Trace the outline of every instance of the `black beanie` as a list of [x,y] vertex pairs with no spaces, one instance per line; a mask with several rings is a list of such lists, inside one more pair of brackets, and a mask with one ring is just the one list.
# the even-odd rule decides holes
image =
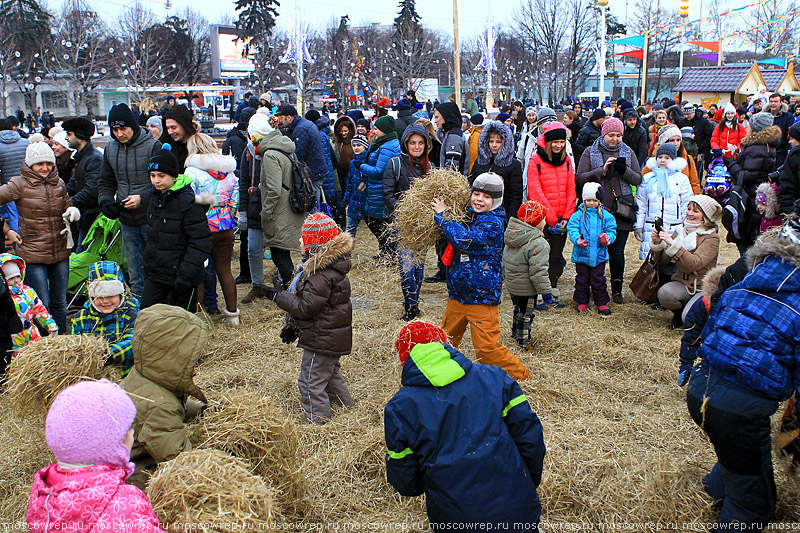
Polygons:
[[304,118],[310,121],[315,123],[321,116],[319,112],[315,109],[311,109],[306,112],[306,113]]
[[800,141],[800,122],[796,122],[789,128],[788,133],[788,135],[792,138],[798,141]]
[[121,103],[111,107],[108,116],[108,124],[109,128],[129,127],[136,129],[139,127],[128,105],[124,103]]
[[172,152],[169,144],[164,144],[159,152],[154,156],[150,158],[148,165],[148,171],[157,171],[168,175],[174,178],[178,176],[178,164],[176,156]]
[[480,113],[476,113],[471,116],[469,120],[472,124],[476,125],[480,125],[483,124],[484,120],[484,116]]
[[76,118],[72,118],[67,120],[62,123],[62,128],[67,132],[72,132],[79,140],[89,141],[95,132],[95,126],[93,122],[83,117],[78,117]]
[[596,108],[592,114],[591,117],[591,121],[593,121],[598,120],[602,118],[606,118],[608,116],[603,109],[599,108]]
[[544,133],[544,139],[545,143],[550,142],[557,140],[567,140],[567,132],[566,128],[562,127],[550,129]]
[[197,131],[193,123],[194,115],[185,105],[181,104],[172,107],[165,111],[163,115],[164,123],[166,129],[166,120],[169,119],[175,120],[178,124],[182,126],[188,137],[198,132]]

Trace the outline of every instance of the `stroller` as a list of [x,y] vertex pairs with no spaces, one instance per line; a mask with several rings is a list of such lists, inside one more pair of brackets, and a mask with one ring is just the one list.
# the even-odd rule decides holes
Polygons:
[[72,253],[69,259],[69,270],[68,293],[71,297],[67,308],[72,310],[74,304],[81,305],[86,294],[86,282],[90,266],[96,262],[106,260],[114,261],[120,265],[124,273],[128,271],[122,247],[121,226],[120,221],[110,219],[100,213],[91,226],[82,243],[83,251],[76,253]]
[[718,156],[712,160],[709,166],[708,173],[704,189],[704,193],[713,198],[724,207],[726,204],[730,195],[731,183],[731,176],[724,163],[722,156]]

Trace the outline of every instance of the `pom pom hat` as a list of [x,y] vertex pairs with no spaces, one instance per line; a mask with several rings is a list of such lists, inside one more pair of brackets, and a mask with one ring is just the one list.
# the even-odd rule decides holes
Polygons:
[[416,320],[411,322],[402,328],[399,333],[395,345],[402,365],[405,363],[413,347],[418,344],[425,344],[434,342],[447,343],[447,335],[443,329],[435,325],[424,321]]
[[55,154],[49,145],[44,142],[34,142],[36,143],[29,144],[26,150],[25,159],[25,163],[30,167],[38,163],[49,162],[55,165]]
[[521,205],[517,213],[517,218],[522,221],[534,227],[538,225],[546,217],[547,209],[544,205],[534,200],[528,200]]
[[339,229],[337,224],[328,216],[322,213],[318,212],[309,215],[305,220],[302,226],[301,233],[304,248],[304,252],[309,252],[321,245],[325,244],[334,238],[339,235]]

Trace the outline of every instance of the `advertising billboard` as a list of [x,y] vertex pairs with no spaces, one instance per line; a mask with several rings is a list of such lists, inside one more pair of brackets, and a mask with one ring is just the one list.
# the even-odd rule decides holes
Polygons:
[[211,29],[212,59],[212,75],[215,79],[238,78],[247,77],[256,67],[248,57],[243,57],[244,43],[237,40],[236,28],[226,26],[212,25]]

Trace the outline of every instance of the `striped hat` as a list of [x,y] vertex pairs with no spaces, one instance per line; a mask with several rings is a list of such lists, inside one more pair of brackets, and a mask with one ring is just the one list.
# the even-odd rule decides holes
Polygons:
[[305,252],[311,251],[320,245],[323,245],[339,235],[339,229],[337,224],[328,216],[320,212],[316,212],[309,215],[305,220],[302,226],[301,235]]

